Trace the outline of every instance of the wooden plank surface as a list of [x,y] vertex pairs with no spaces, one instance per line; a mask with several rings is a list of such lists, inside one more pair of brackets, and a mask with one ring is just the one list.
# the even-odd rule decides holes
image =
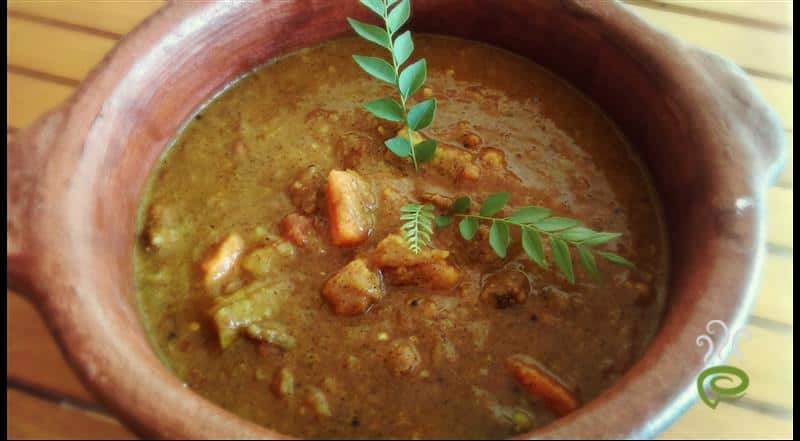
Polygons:
[[786,162],[776,184],[784,188],[792,188],[793,178],[793,132],[785,132],[786,148]]
[[742,407],[729,405],[725,403],[720,404],[717,409],[712,410],[701,403],[696,403],[682,416],[678,423],[674,424],[660,435],[660,439],[724,439],[728,440],[745,439],[786,439],[791,438],[793,431],[793,422],[791,418],[779,417],[753,411]]
[[[739,343],[737,349],[741,356],[732,355],[728,362],[744,370],[751,379],[745,395],[747,402],[735,402],[730,405],[747,408],[748,403],[767,403],[772,407],[784,409],[790,413],[793,406],[793,393],[791,387],[786,386],[793,384],[793,354],[791,349],[793,344],[793,336],[790,328],[777,329],[760,326],[751,321],[745,330],[746,334]],[[715,411],[703,406],[709,412]],[[717,410],[723,408],[721,403]]]
[[792,25],[792,0],[739,0],[731,1],[709,0],[646,0],[642,3],[649,3],[654,7],[659,7],[669,11],[680,13],[691,13],[698,14],[703,17],[725,21],[732,21],[742,23],[751,23],[769,25],[774,29],[786,29]]
[[784,81],[750,75],[752,79],[764,98],[777,113],[786,129],[790,131],[793,129],[793,108],[792,83]]
[[96,439],[100,440],[123,439],[136,439],[135,435],[129,430],[112,417],[95,412],[81,409],[44,397],[38,396],[23,389],[12,387],[7,387],[7,439]]
[[72,93],[73,87],[67,86],[33,77],[7,71],[7,125],[16,128],[26,127],[47,110],[56,106],[62,102]]
[[724,22],[701,17],[677,13],[661,9],[644,6],[639,2],[629,4],[630,9],[658,28],[669,32],[688,42],[707,49],[729,58],[746,69],[788,79],[793,76],[793,52],[790,32],[769,31],[737,23]]
[[[786,128],[788,165],[769,194],[768,250],[758,296],[748,328],[752,337],[739,345],[745,359],[732,361],[747,371],[752,380],[746,396],[735,404],[723,403],[714,411],[701,404],[695,405],[660,437],[681,439],[704,438],[726,439],[787,438],[793,435],[793,355],[793,227],[793,165],[793,120],[791,30],[791,4],[784,1],[628,0],[629,7],[653,25],[697,45],[729,57],[747,70],[769,104],[776,110]],[[12,0],[8,3],[7,126],[13,129],[27,126],[40,114],[62,102],[117,40],[164,3],[158,0]],[[130,438],[134,435],[110,417],[82,385],[64,360],[34,307],[18,294],[8,293],[7,355],[8,359],[7,437],[16,439],[53,438]]]
[[793,191],[787,188],[773,187],[768,192],[768,211],[767,240],[768,244],[791,249],[793,246]]
[[41,22],[52,20],[51,26],[66,27],[100,35],[104,35],[114,38],[124,35],[166,3],[160,0],[92,0],[72,1],[64,0],[60,1],[46,0],[9,0],[6,5],[12,16],[36,19]]
[[83,385],[67,363],[38,312],[28,300],[13,292],[7,292],[7,379],[40,390],[45,390],[70,400],[97,404],[96,399]]
[[[74,81],[80,81],[91,70],[113,46],[116,40],[101,37],[68,29],[51,26],[20,18],[7,17],[9,41],[14,44],[8,44],[8,64],[21,67]],[[47,43],[43,47],[42,37]]]
[[758,290],[758,294],[752,313],[756,317],[791,326],[793,322],[793,276],[792,272],[793,264],[793,259],[791,255],[773,252],[767,256]]

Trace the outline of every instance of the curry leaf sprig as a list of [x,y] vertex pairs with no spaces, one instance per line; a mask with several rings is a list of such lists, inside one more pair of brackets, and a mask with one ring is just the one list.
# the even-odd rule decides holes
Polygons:
[[409,108],[408,100],[425,82],[427,75],[426,59],[422,58],[401,69],[402,65],[408,60],[414,48],[410,30],[396,35],[401,27],[407,22],[410,16],[410,0],[360,0],[360,2],[383,20],[384,28],[361,22],[351,18],[346,19],[359,36],[388,50],[391,56],[391,64],[380,58],[353,54],[354,61],[366,72],[376,78],[397,87],[399,94],[399,102],[389,96],[363,103],[364,108],[379,118],[391,121],[404,123],[407,129],[405,135],[398,135],[385,141],[386,147],[396,155],[402,158],[410,157],[415,169],[418,170],[418,163],[430,161],[434,156],[437,144],[435,140],[429,139],[414,143],[414,132],[428,127],[433,121],[436,108],[436,99],[430,98],[419,102]]
[[509,225],[521,228],[521,240],[524,251],[531,259],[543,268],[549,267],[543,249],[542,235],[549,240],[551,256],[556,266],[571,283],[576,283],[569,246],[576,248],[583,268],[597,280],[599,276],[595,253],[612,263],[634,268],[634,264],[623,257],[611,252],[593,249],[594,247],[608,242],[619,237],[621,233],[595,231],[582,225],[575,219],[552,216],[551,209],[535,206],[526,206],[515,211],[506,217],[494,217],[507,203],[510,194],[505,191],[488,195],[481,205],[478,214],[467,214],[472,201],[466,196],[456,198],[447,215],[440,215],[435,218],[435,224],[439,227],[448,226],[456,217],[461,218],[458,225],[459,232],[465,240],[472,240],[476,234],[480,221],[490,222],[489,237],[490,246],[499,257],[505,258],[510,242]]
[[400,219],[407,221],[402,225],[403,237],[407,244],[414,254],[420,254],[422,246],[426,246],[430,244],[435,215],[433,206],[429,204],[408,204],[400,208],[401,214]]

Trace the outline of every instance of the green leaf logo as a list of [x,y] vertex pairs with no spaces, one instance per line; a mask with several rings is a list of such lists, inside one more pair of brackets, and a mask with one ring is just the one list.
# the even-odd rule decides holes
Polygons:
[[[698,393],[702,401],[712,409],[715,409],[720,401],[734,401],[740,399],[743,395],[749,384],[749,377],[744,371],[736,367],[728,365],[718,365],[707,368],[701,372],[697,379],[697,385]],[[705,386],[707,378],[708,380],[708,391]],[[712,392],[713,396],[709,396],[708,392]],[[738,379],[738,386],[734,379]]]

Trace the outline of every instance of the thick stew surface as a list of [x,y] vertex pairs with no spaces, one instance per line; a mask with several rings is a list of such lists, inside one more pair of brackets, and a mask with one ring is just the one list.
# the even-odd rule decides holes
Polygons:
[[[436,156],[416,173],[411,163],[388,152],[382,143],[402,128],[367,114],[361,102],[391,94],[392,88],[365,75],[351,59],[353,53],[382,56],[378,48],[352,36],[286,56],[243,77],[202,109],[181,133],[153,173],[141,203],[136,250],[136,281],[142,317],[155,349],[167,365],[192,390],[240,416],[290,436],[338,438],[483,438],[504,437],[538,428],[588,402],[617,380],[637,359],[657,329],[665,298],[667,251],[659,205],[644,168],[613,124],[579,92],[532,62],[493,47],[452,38],[418,34],[415,53],[428,59],[428,80],[415,97],[435,96],[439,102],[435,122],[421,133],[440,141]],[[542,269],[527,257],[515,231],[505,260],[491,251],[484,224],[470,242],[459,236],[457,222],[435,231],[431,247],[413,255],[398,234],[401,206],[414,201],[447,208],[455,197],[468,194],[475,201],[500,190],[512,194],[504,213],[527,204],[549,207],[555,214],[578,219],[592,229],[624,233],[605,248],[636,262],[635,270],[598,260],[602,279],[596,281],[576,265],[576,284],[571,284],[552,266]]]

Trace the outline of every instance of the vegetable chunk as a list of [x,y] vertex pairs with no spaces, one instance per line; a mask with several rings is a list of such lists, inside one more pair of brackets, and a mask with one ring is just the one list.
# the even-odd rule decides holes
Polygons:
[[287,240],[299,247],[306,247],[315,242],[316,236],[316,232],[313,224],[310,218],[295,213],[291,213],[284,217],[280,224],[281,235]]
[[382,294],[381,279],[377,272],[370,269],[364,259],[354,259],[326,282],[322,292],[323,296],[332,307],[337,315],[351,316],[361,314],[373,303],[377,302]]
[[414,344],[408,341],[402,340],[394,342],[386,357],[386,364],[391,373],[398,376],[412,374],[418,367],[421,361],[420,355]]
[[383,269],[387,282],[396,285],[413,285],[426,286],[436,289],[449,289],[454,287],[459,283],[461,276],[459,270],[446,261],[449,254],[447,250],[429,249],[423,249],[418,255],[412,252],[403,238],[397,234],[390,234],[379,243],[372,257],[372,263]]
[[580,405],[579,400],[561,381],[534,359],[524,355],[516,354],[506,359],[506,366],[516,381],[521,384],[530,395],[543,401],[559,416],[565,415],[577,409]]
[[308,386],[304,404],[306,408],[310,410],[316,418],[326,418],[332,416],[332,412],[325,393],[321,390],[313,386]]
[[[281,294],[291,291],[291,286],[287,283],[272,285],[261,283],[254,283],[236,291],[232,294],[226,297],[218,299],[209,312],[218,333],[220,345],[223,349],[227,348],[235,339],[241,331],[262,320],[272,317],[276,311]],[[255,334],[261,329],[257,326],[247,333]],[[260,335],[255,337],[260,339]]]
[[276,371],[272,379],[271,388],[272,392],[279,398],[287,398],[294,395],[294,377],[291,371],[287,367],[283,367]]
[[405,266],[405,267],[436,262],[445,260],[449,255],[449,251],[429,248],[423,249],[419,254],[415,254],[411,251],[406,242],[400,234],[390,234],[385,237],[377,246],[372,256],[372,261],[376,266],[393,268]]
[[328,212],[332,242],[335,245],[354,245],[366,240],[375,224],[374,216],[372,212],[376,205],[375,198],[368,184],[354,171],[331,170],[328,178],[327,197]]
[[494,395],[483,389],[473,386],[472,390],[477,402],[488,410],[491,416],[500,424],[512,426],[515,431],[520,432],[530,430],[534,423],[535,417],[531,412],[521,407],[514,407],[501,404]]
[[292,202],[299,212],[307,215],[315,213],[318,209],[319,201],[325,181],[324,173],[316,165],[311,165],[300,172],[287,190]]
[[411,266],[409,267],[387,268],[384,272],[387,281],[393,285],[401,286],[408,285],[425,286],[435,289],[449,289],[455,287],[459,282],[461,277],[460,273],[455,267],[444,261],[437,261],[431,263]]
[[212,253],[201,265],[204,275],[204,282],[207,287],[222,278],[232,270],[239,256],[245,248],[245,241],[236,233],[232,233],[225,238],[216,248]]
[[171,248],[180,241],[181,236],[186,233],[187,225],[181,221],[174,207],[161,203],[157,203],[152,205],[148,212],[146,226],[143,232],[143,236],[150,247],[160,251]]
[[440,174],[450,177],[455,181],[463,180],[474,181],[480,178],[480,167],[474,163],[474,154],[461,148],[442,143],[438,143],[436,154],[430,162],[429,166]]
[[483,300],[492,304],[499,309],[504,309],[525,303],[531,290],[530,282],[525,273],[519,270],[509,269],[504,269],[486,278],[481,294]]
[[262,341],[276,346],[284,350],[288,350],[294,348],[296,344],[296,339],[289,334],[284,325],[272,321],[262,320],[248,325],[245,329],[247,336],[253,339]]
[[261,277],[271,273],[273,274],[285,270],[289,264],[294,260],[292,258],[295,254],[295,248],[290,242],[282,240],[278,240],[269,245],[253,249],[249,251],[242,257],[241,266],[246,272],[253,276]]

